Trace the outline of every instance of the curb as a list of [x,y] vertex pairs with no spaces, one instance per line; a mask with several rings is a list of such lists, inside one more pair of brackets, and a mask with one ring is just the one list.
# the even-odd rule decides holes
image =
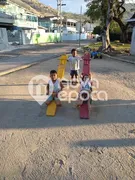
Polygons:
[[53,56],[52,56],[45,59],[42,59],[38,61],[32,62],[34,63],[24,64],[22,65],[8,70],[1,72],[0,73],[0,77],[6,75],[13,73],[17,71],[19,71],[33,66],[41,63],[50,59],[56,58],[60,56],[60,54],[58,54]]
[[[33,47],[40,46],[44,46],[42,45],[46,46],[49,45],[53,45],[57,43],[40,43],[42,44],[38,44],[24,45],[16,45],[18,46],[12,45],[14,46],[10,45],[9,45],[7,49],[1,50],[0,49],[0,54],[6,52],[11,52],[15,50],[24,49],[30,48],[31,50]],[[10,48],[12,49],[9,49]]]
[[103,55],[104,56],[112,59],[115,60],[127,63],[134,64],[135,66],[135,62],[129,60],[125,60],[121,58],[115,57],[113,57],[109,55],[102,53]]

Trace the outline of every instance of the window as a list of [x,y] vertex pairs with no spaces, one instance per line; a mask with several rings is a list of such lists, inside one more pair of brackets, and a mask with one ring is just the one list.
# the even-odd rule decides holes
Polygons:
[[67,25],[70,26],[70,22],[67,22]]

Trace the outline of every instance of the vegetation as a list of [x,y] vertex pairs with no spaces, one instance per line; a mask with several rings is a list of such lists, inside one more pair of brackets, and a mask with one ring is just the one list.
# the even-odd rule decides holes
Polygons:
[[[111,42],[111,45],[112,47],[115,51],[116,52],[120,53],[125,52],[129,52],[130,50],[130,44],[126,43],[126,44],[121,43],[118,41],[113,41],[115,42]],[[95,48],[97,50],[102,46],[102,42],[99,42],[95,43],[91,43],[87,46],[84,47],[89,47],[91,49]]]
[[[90,19],[97,20],[101,20],[102,33],[104,33],[105,34],[107,46],[111,45],[110,44],[109,34],[109,30],[112,29],[111,24],[112,21],[116,21],[114,22],[119,25],[120,30],[117,27],[117,31],[119,31],[121,30],[122,40],[122,42],[126,42],[128,41],[127,30],[129,24],[124,21],[124,19],[125,13],[127,17],[127,12],[132,12],[132,13],[131,17],[133,15],[134,5],[129,7],[129,4],[126,5],[125,2],[125,0],[120,1],[116,0],[90,0],[87,6],[88,8],[86,14]],[[84,0],[87,1],[89,0]],[[129,16],[128,17],[129,19]]]

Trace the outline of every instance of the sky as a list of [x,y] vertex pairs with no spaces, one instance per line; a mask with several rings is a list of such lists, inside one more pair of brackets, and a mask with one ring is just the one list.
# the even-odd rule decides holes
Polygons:
[[[83,14],[85,12],[86,8],[86,2],[85,4],[84,0],[63,0],[63,3],[67,5],[65,6],[63,6],[62,9],[63,11],[76,13],[80,13],[80,8],[82,4],[83,10]],[[48,5],[54,8],[58,7],[57,6],[57,0],[38,0],[41,2],[45,4],[46,5]]]

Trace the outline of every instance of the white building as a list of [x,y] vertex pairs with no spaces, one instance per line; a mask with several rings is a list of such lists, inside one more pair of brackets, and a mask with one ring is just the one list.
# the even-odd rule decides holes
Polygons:
[[135,13],[134,16],[130,19],[128,21],[133,27],[132,34],[131,47],[130,51],[131,55],[135,55]]
[[[99,23],[97,22],[93,23],[89,23],[87,21],[86,23],[82,23],[81,28],[82,26],[81,31],[82,32],[91,32],[92,33],[95,27],[99,25]],[[77,31],[80,31],[80,22],[78,22],[77,21],[76,26]]]
[[77,32],[76,25],[77,21],[73,19],[64,19],[63,22],[63,32],[64,34],[69,33],[76,33]]

